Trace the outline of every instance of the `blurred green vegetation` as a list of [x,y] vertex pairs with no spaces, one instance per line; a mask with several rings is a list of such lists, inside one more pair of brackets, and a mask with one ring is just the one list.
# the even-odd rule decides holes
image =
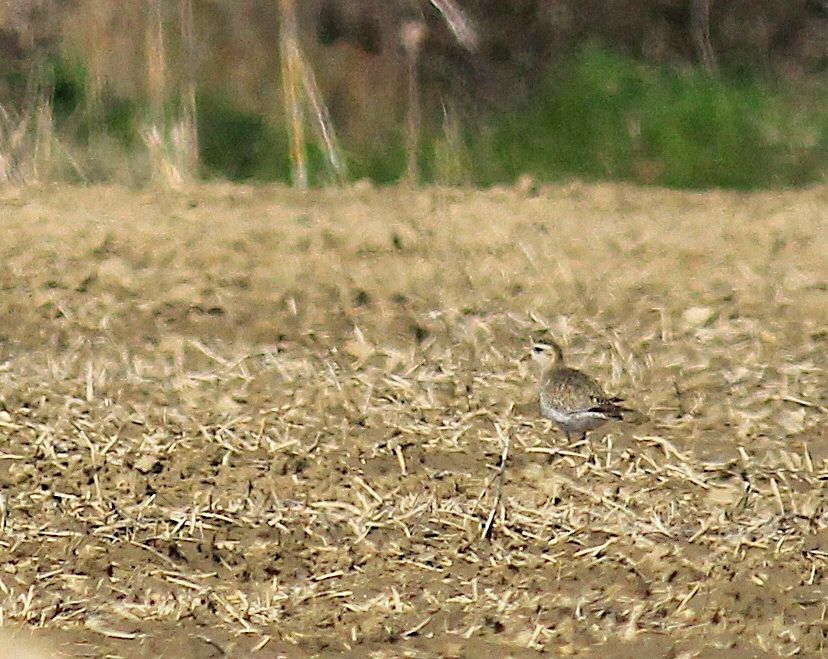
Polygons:
[[[263,117],[240,109],[234,106],[231,100],[216,95],[202,94],[197,101],[199,142],[202,165],[206,174],[213,177],[223,177],[234,181],[249,180],[289,180],[290,166],[287,135],[268,124]],[[310,159],[312,168],[316,160]]]
[[595,48],[586,48],[564,62],[522,110],[492,119],[484,135],[470,139],[475,182],[486,185],[528,173],[542,180],[574,176],[590,179],[622,179],[685,188],[723,187],[740,189],[799,185],[822,179],[828,167],[828,116],[823,111],[828,95],[824,92],[792,90],[778,81],[730,76],[726,72],[714,77],[698,67],[681,71],[639,62]]
[[103,133],[116,140],[125,147],[131,148],[138,144],[138,118],[140,114],[139,104],[132,100],[113,95],[108,88],[101,89],[98,107],[90,107],[89,88],[89,73],[84,63],[77,59],[67,59],[54,55],[46,63],[43,82],[51,91],[52,105],[56,126],[62,133],[81,144],[88,144],[91,137],[97,133]]
[[[440,125],[424,126],[420,153],[421,179],[424,183],[491,185],[511,181],[526,173],[543,182],[573,178],[623,180],[685,188],[723,187],[741,189],[801,185],[824,179],[828,166],[828,115],[824,111],[828,95],[824,87],[794,88],[779,80],[724,73],[714,76],[698,68],[683,69],[647,64],[594,47],[585,48],[561,63],[522,106],[477,120],[476,126],[444,131]],[[199,140],[204,175],[234,180],[288,181],[291,175],[285,127],[275,126],[264,117],[239,108],[231,98],[203,92],[198,99]],[[86,143],[96,131],[105,133],[129,150],[141,147],[138,128],[146,113],[140,102],[115,97],[103,90],[98,111],[89,112],[87,71],[80,62],[54,59],[48,68],[57,128],[80,145]],[[369,178],[380,184],[398,182],[406,170],[402,131],[358,152],[345,150],[351,179]],[[311,143],[308,156],[311,182],[320,186],[329,180],[324,153]]]

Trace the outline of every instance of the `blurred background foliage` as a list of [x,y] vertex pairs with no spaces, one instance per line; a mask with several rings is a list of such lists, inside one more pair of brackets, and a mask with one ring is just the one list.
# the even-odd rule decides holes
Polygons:
[[[822,0],[735,0],[727,2],[684,0],[454,0],[479,38],[473,47],[465,47],[434,2],[376,0],[306,0],[296,5],[299,45],[319,88],[348,165],[348,178],[393,183],[405,177],[407,149],[416,148],[416,178],[423,183],[489,185],[512,182],[525,173],[542,182],[570,178],[615,179],[686,188],[795,186],[824,180],[828,165],[828,4]],[[15,162],[22,173],[25,151],[18,133],[31,132],[28,177],[141,182],[151,178],[153,137],[145,128],[149,120],[162,124],[160,154],[170,151],[188,82],[193,85],[199,178],[287,182],[291,174],[289,122],[285,118],[280,48],[280,10],[276,0],[192,0],[192,44],[180,28],[184,0],[149,0],[125,4],[114,0],[7,0],[0,10],[0,149],[11,181]],[[412,21],[425,29],[416,61],[418,106],[422,119],[415,147],[406,142],[406,119],[410,110],[408,52],[401,40],[401,29]],[[323,145],[308,128],[307,165],[312,185],[331,181]],[[36,161],[34,153],[61,161],[58,165]]]

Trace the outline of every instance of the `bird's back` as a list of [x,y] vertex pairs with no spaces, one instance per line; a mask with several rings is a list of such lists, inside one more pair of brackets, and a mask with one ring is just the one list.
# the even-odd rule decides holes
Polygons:
[[[595,381],[584,373],[575,369],[563,367],[549,369],[542,377],[540,391],[540,402],[542,407],[556,409],[565,412],[577,412],[598,409],[609,416],[620,417],[621,408],[614,404],[621,399],[609,398]],[[617,414],[612,413],[617,410]]]

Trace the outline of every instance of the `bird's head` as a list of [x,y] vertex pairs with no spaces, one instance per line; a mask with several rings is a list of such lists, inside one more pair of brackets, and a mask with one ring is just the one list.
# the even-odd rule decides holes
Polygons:
[[547,340],[533,344],[531,351],[531,358],[543,368],[563,365],[564,361],[563,353],[559,345],[555,341]]

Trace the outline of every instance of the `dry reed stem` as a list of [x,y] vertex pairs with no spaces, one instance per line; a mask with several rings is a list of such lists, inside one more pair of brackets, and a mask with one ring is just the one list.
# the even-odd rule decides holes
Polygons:
[[400,38],[406,55],[407,69],[407,88],[408,96],[406,124],[406,170],[404,181],[410,185],[417,184],[419,169],[418,164],[421,124],[421,115],[418,65],[421,48],[426,35],[426,26],[422,20],[411,20],[405,22],[401,28]]
[[710,0],[692,0],[690,4],[691,26],[691,35],[702,63],[709,73],[715,73],[717,69],[715,53],[713,49],[710,34]]
[[0,105],[0,183],[20,185],[50,181],[54,179],[58,170],[71,171],[72,175],[83,181],[87,181],[83,169],[60,140],[55,132],[51,104],[44,91],[33,91],[33,102],[21,113],[15,113]]
[[460,7],[450,0],[430,0],[431,4],[438,9],[457,40],[463,47],[470,51],[477,51],[479,44],[479,36],[476,29],[471,21],[460,8]]
[[285,110],[291,136],[292,181],[295,187],[306,189],[308,185],[307,156],[304,131],[305,111],[304,103],[307,102],[314,120],[312,124],[331,169],[335,181],[341,185],[347,179],[347,167],[327,107],[317,84],[315,74],[301,51],[295,8],[292,0],[280,0],[281,21],[280,30],[280,46],[282,79]]
[[297,52],[297,63],[301,71],[302,87],[306,95],[315,119],[314,125],[325,152],[336,182],[343,185],[347,179],[347,166],[329,113],[318,86],[312,69],[307,62],[301,52]]
[[197,123],[197,101],[196,97],[197,85],[196,38],[193,8],[193,0],[179,0],[179,21],[181,37],[184,47],[185,58],[184,69],[184,79],[182,97],[182,131],[183,141],[186,146],[186,155],[183,168],[190,178],[197,178],[200,169],[199,146]]
[[503,449],[497,469],[498,471],[495,479],[496,483],[496,488],[494,500],[490,513],[484,525],[480,536],[485,539],[490,539],[496,514],[501,505],[502,489],[509,452],[511,442],[509,437],[504,437],[502,431],[498,425],[496,428],[503,444]]
[[139,133],[148,151],[151,178],[163,187],[172,188],[180,187],[188,175],[187,163],[191,152],[189,141],[192,137],[188,132],[187,117],[183,122],[176,122],[171,125],[166,116],[167,84],[167,55],[164,33],[163,9],[161,0],[148,0],[145,27],[145,47],[147,66],[147,94],[149,101],[149,118]]
[[150,106],[150,122],[157,130],[163,134],[166,123],[165,118],[166,87],[166,50],[162,12],[162,0],[148,0],[145,30],[145,42],[147,69],[147,94]]
[[147,90],[149,101],[149,118],[140,130],[140,135],[147,149],[151,178],[163,187],[176,189],[186,182],[191,182],[197,177],[199,165],[198,147],[195,66],[195,35],[191,0],[179,0],[178,5],[179,28],[185,52],[183,83],[179,116],[168,119],[166,110],[167,92],[167,50],[164,35],[164,14],[161,0],[151,0],[147,6],[145,33],[147,68]]
[[[470,182],[469,174],[471,170],[468,160],[468,156],[463,139],[461,122],[458,114],[451,101],[444,98],[442,102],[442,117],[443,139],[435,145],[435,172],[437,183],[445,185],[462,185]],[[523,248],[528,252],[527,248]]]
[[[422,19],[405,21],[400,28],[400,40],[406,55],[407,91],[407,106],[405,148],[406,154],[406,170],[403,181],[409,185],[416,185],[419,174],[419,154],[422,117],[419,77],[419,57],[427,32],[426,24]],[[459,7],[450,0],[431,0],[431,3],[440,13],[459,44],[471,52],[476,51],[479,45],[479,36],[473,23]],[[462,167],[458,170],[460,143],[456,116],[449,117],[444,104],[445,157],[443,165],[444,169],[443,173],[450,183],[457,183],[462,176]]]
[[185,177],[179,155],[188,151],[186,147],[187,143],[179,124],[173,127],[170,140],[163,131],[163,127],[155,124],[146,124],[141,131],[141,137],[146,147],[149,156],[151,177],[158,184],[166,188],[175,189],[180,187],[184,183]]
[[308,178],[303,106],[300,97],[300,90],[302,85],[298,29],[293,0],[279,0],[280,14],[280,57],[284,103],[291,139],[290,155],[292,166],[292,181],[294,186],[302,190],[308,188]]
[[87,85],[84,97],[84,111],[87,115],[93,131],[97,130],[101,127],[102,109],[102,97],[106,73],[107,61],[106,55],[108,41],[112,36],[107,29],[110,22],[111,14],[115,8],[109,0],[92,0],[88,3],[90,31],[89,39],[98,46],[91,49],[86,57],[88,64],[88,72]]

